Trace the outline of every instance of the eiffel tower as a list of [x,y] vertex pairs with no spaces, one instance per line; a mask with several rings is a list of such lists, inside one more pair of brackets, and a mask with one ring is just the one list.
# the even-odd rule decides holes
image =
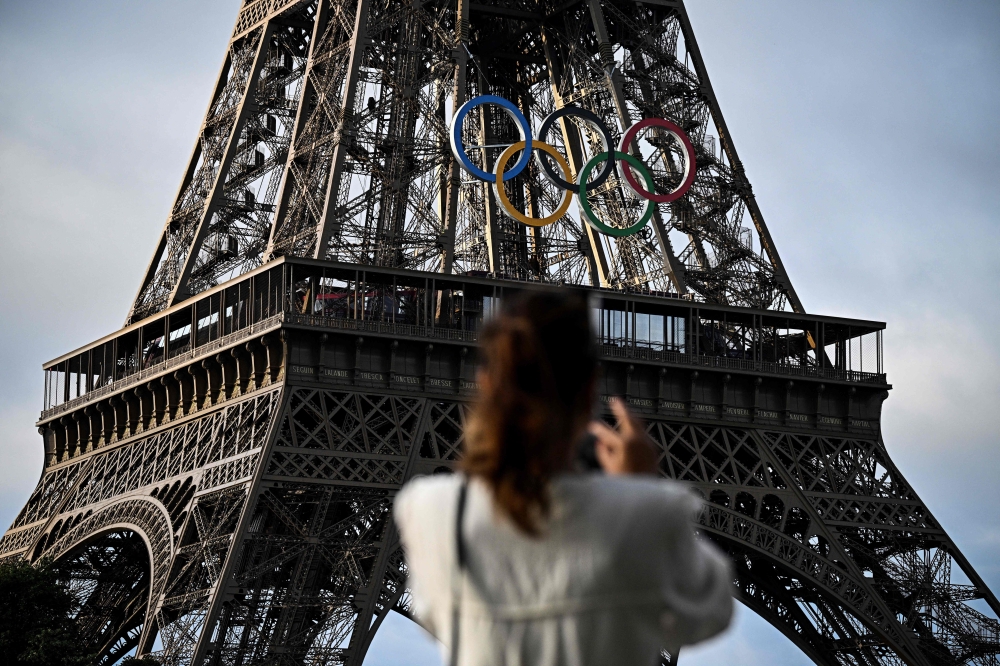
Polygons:
[[[548,283],[588,290],[593,300],[603,362],[602,395],[622,395],[647,421],[664,476],[686,481],[707,500],[699,528],[733,557],[740,600],[821,665],[998,665],[1000,624],[976,608],[1000,612],[999,602],[889,458],[880,433],[881,406],[890,389],[882,365],[882,323],[806,313],[786,274],[724,120],[682,1],[678,0],[246,0],[240,9],[222,68],[179,191],[123,328],[44,364],[45,402],[38,424],[46,459],[40,483],[0,543],[0,556],[52,561],[82,603],[76,618],[103,665],[134,651],[168,664],[360,664],[388,612],[409,613],[405,563],[389,513],[394,493],[413,475],[449,472],[460,454],[463,423],[475,385],[477,329],[506,295]],[[484,93],[511,99],[535,129],[553,111],[572,104],[602,117],[616,136],[641,118],[667,118],[690,136],[696,167],[691,189],[674,201],[658,204],[646,229],[625,238],[597,233],[573,210],[546,227],[528,227],[500,213],[496,191],[462,173],[449,148],[449,121],[464,102]],[[517,129],[491,106],[479,106],[462,131],[479,141],[476,159],[489,168]],[[565,155],[574,174],[603,147],[591,126],[566,116],[546,139]],[[525,177],[504,186],[521,210],[551,211],[553,195],[531,162]],[[680,178],[672,139],[653,133],[646,160],[662,187]]]

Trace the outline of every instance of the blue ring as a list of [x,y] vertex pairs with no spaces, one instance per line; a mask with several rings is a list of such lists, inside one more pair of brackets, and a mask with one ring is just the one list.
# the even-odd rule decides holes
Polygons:
[[495,181],[495,176],[479,168],[473,163],[465,152],[461,134],[464,121],[467,115],[473,108],[482,104],[491,103],[502,107],[519,126],[520,138],[526,145],[517,163],[503,174],[503,181],[510,180],[522,172],[529,164],[533,150],[532,146],[531,127],[527,120],[518,108],[511,102],[501,97],[494,95],[480,95],[464,103],[458,110],[453,118],[452,123],[450,141],[453,155],[467,171],[479,179],[488,182]]

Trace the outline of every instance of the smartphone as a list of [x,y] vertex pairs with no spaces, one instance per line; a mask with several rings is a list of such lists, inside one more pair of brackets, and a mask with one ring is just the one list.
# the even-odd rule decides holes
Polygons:
[[596,451],[596,446],[597,438],[588,431],[580,439],[577,445],[575,464],[578,471],[586,472],[603,471],[597,458]]

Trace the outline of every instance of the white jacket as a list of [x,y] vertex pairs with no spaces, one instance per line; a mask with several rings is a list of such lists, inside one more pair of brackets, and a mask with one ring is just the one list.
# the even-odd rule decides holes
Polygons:
[[447,664],[455,597],[460,598],[460,665],[465,666],[651,666],[659,663],[659,650],[702,641],[727,627],[732,613],[732,573],[728,560],[713,546],[693,536],[692,520],[700,509],[700,501],[678,483],[650,478],[567,473],[552,481],[552,513],[541,536],[535,539],[519,531],[507,517],[494,509],[492,496],[486,484],[476,479],[469,484],[463,527],[468,569],[462,577],[456,573],[455,517],[461,474],[417,478],[406,485],[396,498],[394,514],[406,555],[415,615],[422,625],[442,642]]

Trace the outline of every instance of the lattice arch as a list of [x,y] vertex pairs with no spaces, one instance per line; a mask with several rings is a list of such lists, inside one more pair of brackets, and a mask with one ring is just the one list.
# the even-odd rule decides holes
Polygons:
[[36,561],[45,557],[56,561],[95,538],[117,529],[131,530],[141,537],[147,548],[151,564],[150,601],[158,597],[166,580],[173,557],[172,525],[166,509],[157,500],[132,498],[109,505],[86,517],[68,531],[57,538],[50,545],[41,540],[32,559]]

